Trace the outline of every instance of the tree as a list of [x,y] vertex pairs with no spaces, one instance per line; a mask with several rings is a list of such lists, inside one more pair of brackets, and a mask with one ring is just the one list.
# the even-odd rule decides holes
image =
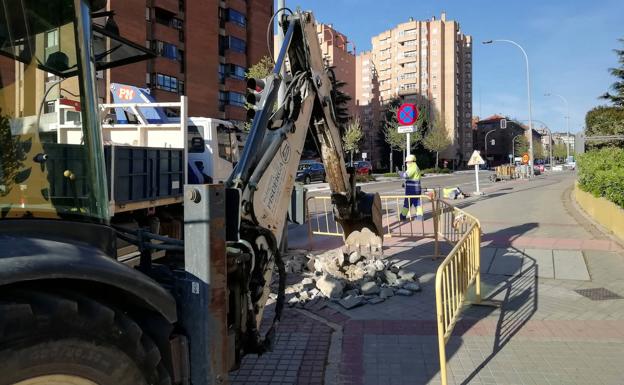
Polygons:
[[439,153],[447,149],[451,144],[451,140],[448,136],[448,132],[446,127],[444,118],[441,115],[437,114],[431,129],[424,138],[423,143],[426,149],[436,153],[436,158],[435,167],[438,168],[439,160]]
[[598,106],[587,112],[585,119],[586,127],[586,136],[603,135],[613,135],[624,134],[624,108],[620,107],[602,106]]
[[539,140],[534,140],[533,143],[533,148],[534,158],[537,159],[544,159],[545,155],[545,152],[544,147],[541,141]]
[[[619,67],[609,68],[609,72],[617,79],[610,88],[614,93],[612,94],[608,92],[599,97],[609,101],[616,106],[620,107],[624,107],[624,50],[620,49],[614,49],[614,51],[618,57],[618,62],[620,65]],[[617,40],[624,45],[624,37]]]
[[354,118],[356,119],[351,120],[346,129],[343,135],[344,150],[350,152],[350,157],[351,165],[353,162],[353,153],[359,150],[359,144],[363,137],[363,133],[361,127],[359,117]]
[[393,151],[400,151],[404,150],[406,146],[406,142],[405,135],[398,132],[398,126],[392,127],[388,126],[384,128],[384,134],[385,142],[389,145],[390,149],[389,158],[389,169],[392,173],[393,161]]
[[521,156],[525,153],[528,153],[529,147],[528,141],[526,137],[523,135],[521,135],[516,137],[514,145],[514,156]]
[[268,56],[264,56],[259,62],[251,66],[248,70],[246,74],[246,78],[264,78],[269,75],[272,71],[274,67],[274,63],[272,59]]
[[565,159],[567,155],[567,149],[565,144],[563,143],[556,143],[553,147],[553,157],[559,159]]

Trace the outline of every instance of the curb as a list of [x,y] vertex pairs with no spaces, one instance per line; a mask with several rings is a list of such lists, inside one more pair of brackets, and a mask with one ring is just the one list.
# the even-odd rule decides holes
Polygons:
[[322,317],[304,309],[294,309],[294,310],[307,317],[316,321],[324,324],[333,330],[331,337],[325,370],[324,383],[326,385],[340,384],[340,365],[342,352],[343,332],[343,327]]
[[[583,224],[581,223],[580,225],[586,228],[590,233],[597,232],[604,236],[624,249],[624,241],[617,237],[613,234],[606,228],[596,221],[588,214],[582,209],[576,200],[574,192],[574,184],[563,192],[564,197],[567,196],[569,204],[568,206],[574,209],[576,213],[584,219],[587,223]],[[564,202],[564,206],[566,206],[565,201]]]

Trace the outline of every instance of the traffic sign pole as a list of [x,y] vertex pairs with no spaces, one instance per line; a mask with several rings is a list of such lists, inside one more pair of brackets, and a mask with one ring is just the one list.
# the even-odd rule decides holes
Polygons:
[[474,165],[475,169],[476,189],[476,195],[480,195],[481,193],[480,194],[479,178],[478,174],[479,170],[479,165],[477,164]]
[[399,132],[403,132],[406,133],[406,154],[408,157],[411,153],[411,132],[413,132],[414,128],[413,124],[416,122],[419,113],[416,105],[409,103],[405,103],[401,105],[397,111],[397,120],[400,124],[399,128]]
[[408,157],[410,154],[410,150],[411,134],[408,132],[406,135],[407,144],[406,145],[406,153]]

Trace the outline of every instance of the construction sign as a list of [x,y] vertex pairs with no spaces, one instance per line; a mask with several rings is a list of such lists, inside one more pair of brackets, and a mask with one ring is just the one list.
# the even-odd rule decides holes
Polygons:
[[524,153],[522,156],[522,164],[526,164],[525,165],[529,163],[529,155],[528,153]]
[[467,164],[470,166],[476,165],[480,165],[485,164],[485,162],[480,155],[480,154],[476,149],[471,156]]

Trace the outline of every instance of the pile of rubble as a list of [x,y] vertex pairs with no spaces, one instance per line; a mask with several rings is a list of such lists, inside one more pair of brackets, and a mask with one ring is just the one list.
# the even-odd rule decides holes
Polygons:
[[365,257],[356,251],[348,254],[341,248],[316,255],[299,253],[291,253],[285,257],[286,272],[291,276],[298,275],[303,278],[299,281],[286,287],[286,301],[291,306],[310,308],[317,308],[325,306],[328,300],[339,304],[344,308],[349,309],[366,304],[378,304],[395,295],[410,296],[421,290],[418,278],[415,273],[407,270],[392,262],[376,257]]

